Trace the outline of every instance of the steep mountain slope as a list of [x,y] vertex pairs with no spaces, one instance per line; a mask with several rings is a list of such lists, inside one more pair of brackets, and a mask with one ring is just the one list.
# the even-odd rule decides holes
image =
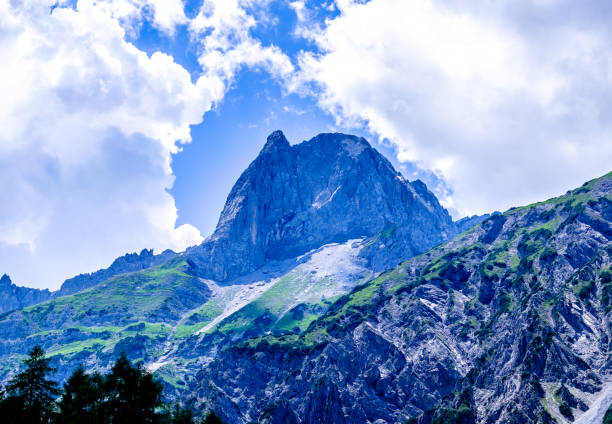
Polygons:
[[271,135],[261,153],[240,178],[232,190],[214,235],[200,246],[179,254],[168,251],[158,256],[147,250],[119,258],[108,269],[71,278],[46,302],[0,315],[0,381],[5,381],[17,368],[20,357],[36,344],[41,344],[51,355],[62,380],[79,363],[103,370],[123,351],[163,377],[172,393],[188,395],[196,371],[210,362],[221,348],[246,339],[271,334],[278,336],[302,332],[341,296],[374,276],[389,263],[395,264],[444,240],[456,231],[449,216],[421,181],[407,182],[364,139],[340,134],[324,134],[295,146],[290,146],[279,131]]
[[343,296],[301,334],[271,335],[243,341],[224,351],[199,373],[191,390],[197,391],[202,406],[212,407],[229,422],[296,423],[363,423],[444,422],[480,423],[571,422],[592,405],[594,413],[605,408],[596,399],[606,399],[612,377],[612,172],[563,196],[493,216],[461,236],[403,264]]
[[170,329],[166,323],[176,322],[187,311],[205,302],[211,295],[211,291],[196,278],[181,272],[185,262],[172,261],[165,265],[136,273],[119,275],[88,290],[4,314],[0,316],[0,355],[3,359],[0,371],[5,378],[15,370],[20,356],[39,343],[54,356],[54,363],[58,368],[60,378],[64,379],[78,362],[105,367],[123,351],[130,351],[132,358],[148,358],[148,349],[153,349],[164,341]]
[[[451,237],[485,218],[476,216],[453,223],[448,213],[421,181],[408,182],[394,170],[390,163],[362,138],[343,134],[321,134],[306,142],[291,147],[281,131],[271,133],[260,154],[238,180],[230,193],[214,234],[201,245],[188,251],[187,260],[191,267],[189,273],[218,281],[227,281],[252,272],[270,261],[294,257],[326,244],[361,237],[371,237],[361,253],[371,269],[382,271]],[[145,249],[140,254],[132,253],[119,257],[107,268],[88,274],[81,274],[66,280],[57,292],[24,288],[17,291],[0,286],[0,313],[82,291],[120,274],[138,271],[163,264],[176,255],[169,249],[156,256],[151,250]]]
[[117,275],[141,270],[156,266],[167,262],[177,254],[170,250],[166,250],[160,254],[156,255],[153,253],[153,249],[143,249],[140,254],[134,253],[129,253],[114,260],[110,267],[86,274],[80,274],[65,281],[58,292],[53,293],[54,298],[79,292],[88,288],[92,287]]
[[373,275],[358,255],[363,240],[353,240],[343,244],[330,244],[293,259],[272,263],[234,283],[220,285],[213,281],[200,279],[187,273],[188,267],[183,256],[179,255],[161,266],[116,276],[87,290],[0,315],[0,380],[6,381],[18,367],[20,358],[35,345],[42,345],[52,358],[52,364],[58,368],[57,378],[63,380],[80,363],[99,370],[106,370],[122,351],[133,360],[142,362],[166,381],[170,393],[183,391],[187,381],[193,379],[195,371],[213,358],[218,348],[245,338],[274,334],[278,335],[302,331],[336,299]]
[[0,279],[0,313],[15,309],[21,308],[29,305],[46,301],[51,297],[51,292],[48,290],[42,290],[17,286],[13,283],[8,275],[4,274]]
[[52,299],[76,293],[94,286],[117,275],[145,269],[165,263],[177,254],[173,251],[167,250],[158,255],[154,254],[152,249],[143,249],[140,254],[134,253],[129,253],[114,260],[110,267],[91,273],[81,274],[66,280],[58,290],[52,292],[47,289],[39,289],[17,286],[12,283],[9,276],[5,274],[0,279],[0,313],[35,305]]
[[390,263],[394,265],[402,259],[421,253],[454,235],[455,229],[449,214],[420,180],[412,183],[404,180],[388,161],[362,138],[343,134],[321,134],[308,141],[291,146],[279,130],[270,135],[260,154],[240,177],[231,191],[214,234],[197,247],[188,250],[187,255],[193,274],[217,281],[228,281],[255,270],[271,260],[281,260],[297,256],[328,243],[343,242],[349,239],[375,236],[385,231],[395,241],[384,249],[379,242],[365,253],[375,269],[382,270]]

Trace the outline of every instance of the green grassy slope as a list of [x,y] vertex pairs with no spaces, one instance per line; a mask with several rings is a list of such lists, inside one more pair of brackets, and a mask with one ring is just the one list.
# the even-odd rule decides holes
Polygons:
[[[588,394],[600,390],[602,379],[609,378],[612,295],[612,178],[612,172],[558,197],[493,216],[460,236],[359,286],[333,303],[324,315],[312,320],[304,332],[293,334],[271,334],[239,341],[213,364],[210,373],[205,369],[199,379],[214,378],[214,372],[222,373],[226,358],[237,368],[243,360],[255,368],[248,373],[236,372],[230,383],[214,380],[220,391],[238,393],[240,399],[250,399],[248,414],[257,417],[258,394],[239,378],[257,373],[266,383],[265,388],[289,399],[296,390],[290,381],[276,379],[301,371],[282,367],[316,363],[326,364],[308,377],[315,382],[324,375],[342,375],[342,364],[332,360],[334,369],[328,369],[324,352],[359,352],[367,350],[360,335],[354,341],[352,330],[364,323],[411,360],[409,369],[396,373],[413,375],[413,369],[437,362],[451,367],[445,379],[456,373],[464,378],[456,381],[459,392],[447,397],[440,406],[443,410],[458,408],[465,387],[482,390],[495,396],[480,400],[480,406],[501,420],[518,417],[525,422],[548,422],[568,414],[568,405],[588,401]],[[562,383],[572,388],[569,400],[556,400],[554,393]],[[412,412],[426,401],[413,392],[413,399],[402,407]],[[351,375],[351,396],[369,390],[352,380],[360,376]],[[405,381],[399,379],[393,393],[411,392]],[[357,354],[351,361],[351,369],[367,369],[371,364],[361,364]],[[419,389],[423,396],[432,396],[440,386]],[[367,399],[352,399],[355,404],[367,405]],[[411,384],[428,385],[433,383],[426,379]],[[579,416],[582,412],[572,405],[572,415]],[[210,395],[203,387],[200,395],[202,399]],[[300,380],[301,389],[309,383]],[[379,398],[373,404],[387,401]]]

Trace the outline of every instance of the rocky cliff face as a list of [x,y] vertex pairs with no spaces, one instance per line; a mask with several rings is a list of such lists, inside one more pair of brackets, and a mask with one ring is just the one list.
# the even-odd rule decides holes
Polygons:
[[[383,271],[450,238],[486,217],[474,217],[453,223],[448,213],[420,180],[408,182],[363,138],[342,134],[321,134],[306,142],[291,147],[281,131],[271,134],[259,155],[237,181],[229,195],[214,234],[201,245],[188,251],[186,255],[191,274],[219,281],[227,281],[254,271],[270,261],[295,257],[326,244],[364,237],[369,238],[360,253],[369,269]],[[152,250],[144,249],[140,254],[132,253],[119,257],[107,268],[91,273],[78,275],[65,281],[57,292],[51,293],[24,288],[18,300],[7,292],[5,303],[0,305],[0,312],[28,306],[51,299],[72,294],[92,287],[117,275],[138,271],[163,264],[177,254],[169,250],[155,256]]]
[[[121,257],[106,270],[69,279],[49,302],[0,314],[0,381],[6,382],[16,370],[21,356],[37,343],[46,348],[61,381],[80,363],[97,370],[105,370],[122,351],[145,365],[165,381],[167,393],[185,400],[198,396],[204,407],[212,406],[230,422],[395,423],[414,416],[432,420],[442,412],[477,414],[478,408],[491,408],[480,399],[492,394],[498,379],[477,387],[469,372],[483,361],[481,376],[492,371],[490,348],[509,342],[498,334],[499,325],[523,325],[524,317],[511,315],[524,292],[506,294],[509,276],[495,280],[481,263],[489,258],[492,266],[515,273],[521,257],[532,255],[517,238],[532,227],[570,219],[571,210],[545,206],[542,217],[525,223],[530,207],[494,217],[457,239],[372,280],[381,271],[441,243],[481,219],[477,217],[455,224],[422,182],[406,182],[380,154],[361,138],[340,134],[324,134],[292,147],[280,132],[271,135],[261,153],[239,179],[228,198],[215,233],[200,246],[183,253],[154,256],[150,250]],[[569,247],[577,252],[600,251],[600,241]],[[602,188],[585,187],[592,201],[600,202]],[[569,242],[579,242],[582,227],[570,226]],[[593,228],[605,228],[593,217]],[[562,234],[556,225],[550,234]]]
[[51,297],[51,292],[48,290],[41,290],[17,286],[13,283],[8,275],[4,274],[0,279],[0,313],[28,306],[37,303],[43,302],[47,300]]
[[193,377],[194,370],[210,361],[219,349],[245,339],[270,334],[298,334],[328,309],[334,300],[383,269],[443,241],[454,233],[455,228],[449,216],[421,181],[406,182],[380,154],[361,138],[340,134],[324,134],[292,147],[281,133],[273,133],[257,158],[238,180],[228,198],[216,231],[203,245],[180,254],[168,251],[158,256],[149,250],[119,257],[109,268],[68,279],[59,291],[42,298],[20,303],[19,308],[49,299],[45,304],[15,310],[0,317],[0,380],[6,381],[18,363],[18,356],[39,343],[53,356],[54,365],[62,370],[61,378],[82,361],[101,370],[122,350],[145,363],[173,385],[169,388],[180,395]]
[[190,390],[197,390],[203,406],[214,408],[227,422],[302,423],[332,422],[337,423],[568,423],[584,414],[584,422],[592,422],[597,410],[605,411],[608,405],[598,405],[610,397],[612,386],[612,173],[558,198],[494,215],[467,233],[368,282],[336,302],[303,333],[246,340],[226,350],[198,374]]
[[117,275],[141,270],[159,265],[166,262],[177,254],[170,250],[166,250],[160,254],[154,256],[153,249],[144,249],[139,253],[129,253],[114,260],[110,267],[86,274],[80,274],[65,281],[58,292],[53,293],[54,297],[64,296],[78,292],[94,286],[99,283],[107,280]]
[[449,215],[423,183],[405,181],[389,162],[362,138],[343,134],[321,134],[308,141],[291,146],[279,130],[270,135],[260,154],[240,177],[231,191],[214,234],[201,245],[186,252],[194,274],[218,281],[227,281],[255,270],[271,260],[280,260],[297,256],[327,243],[340,242],[359,237],[373,237],[370,248],[364,251],[364,256],[370,260],[372,267],[380,270],[405,258],[421,253],[454,235],[455,228]]
[[152,249],[144,249],[139,253],[129,253],[114,260],[110,267],[86,274],[80,274],[65,281],[59,290],[53,292],[46,290],[18,286],[12,283],[8,275],[4,274],[0,279],[0,313],[35,305],[52,299],[76,293],[92,287],[117,275],[138,271],[162,264],[176,256],[175,252],[167,250],[155,256]]

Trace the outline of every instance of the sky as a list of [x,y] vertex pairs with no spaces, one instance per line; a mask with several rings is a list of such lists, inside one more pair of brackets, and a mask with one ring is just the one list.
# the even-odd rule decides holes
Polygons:
[[422,178],[455,218],[500,210],[549,198],[612,170],[612,3],[603,1],[543,0],[367,0],[290,1],[272,0],[11,0],[0,3],[0,128],[0,273],[8,273],[18,285],[55,289],[68,277],[108,266],[117,256],[145,248],[183,250],[211,234],[233,183],[255,157],[270,132],[281,128],[292,144],[324,132],[337,131],[363,135],[409,179]]

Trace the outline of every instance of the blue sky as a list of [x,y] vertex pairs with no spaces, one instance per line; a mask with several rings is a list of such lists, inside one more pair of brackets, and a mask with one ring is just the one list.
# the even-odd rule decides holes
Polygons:
[[[205,236],[213,232],[226,197],[235,181],[256,156],[270,133],[280,128],[293,144],[312,138],[317,133],[346,130],[336,126],[333,116],[318,108],[316,98],[286,92],[280,83],[263,70],[244,68],[237,73],[224,97],[205,117],[203,122],[191,127],[193,142],[184,146],[181,152],[173,156],[173,169],[176,179],[171,191],[178,209],[178,224],[194,224]],[[293,33],[298,22],[296,14],[286,1],[275,1],[268,4],[265,10],[268,17],[274,23],[264,23],[254,29],[251,33],[265,45],[276,45],[294,61],[301,51],[315,47],[309,42]],[[191,73],[194,82],[203,71],[197,61],[198,51],[189,40],[189,33],[185,25],[179,28],[175,36],[169,37],[145,21],[137,35],[132,41],[136,46],[150,54],[160,50],[170,55]],[[197,13],[199,2],[189,2],[186,7],[192,15]],[[365,128],[361,127],[350,131],[368,137],[372,137]]]
[[121,254],[146,248],[181,250],[199,242],[213,230],[231,185],[257,154],[271,130],[282,129],[293,144],[330,130],[363,135],[409,179],[422,178],[456,218],[521,205],[553,196],[609,171],[612,155],[610,99],[612,95],[612,9],[605,1],[533,0],[473,3],[462,0],[335,0],[321,1],[241,0],[16,0],[0,6],[0,52],[5,63],[0,72],[0,87],[5,95],[0,107],[0,186],[7,200],[0,207],[0,269],[22,285],[57,288],[66,277],[104,267]]
[[[235,181],[256,156],[270,133],[280,128],[293,144],[312,138],[317,133],[335,131],[349,131],[336,125],[334,117],[317,106],[317,98],[286,92],[278,81],[262,70],[245,68],[237,72],[226,95],[205,117],[203,122],[191,127],[193,142],[184,146],[181,152],[173,156],[173,169],[176,179],[171,191],[178,209],[178,224],[194,224],[204,236],[213,232],[226,197]],[[298,22],[295,11],[284,1],[275,1],[268,4],[264,12],[272,22],[261,24],[252,31],[253,35],[265,45],[276,45],[294,61],[302,50],[317,49],[312,43],[294,33]],[[190,73],[194,82],[203,71],[197,61],[198,51],[190,41],[187,26],[179,27],[174,37],[169,37],[145,21],[137,34],[131,41],[139,48],[149,54],[159,51],[169,54]],[[372,139],[372,134],[362,125],[350,128],[350,132]],[[190,2],[186,5],[187,13],[193,15],[197,13],[199,2]],[[435,176],[424,173],[420,176],[434,183]],[[402,167],[392,154],[387,155],[398,168]],[[391,153],[392,149],[380,144],[378,149]],[[326,16],[335,16],[337,12],[324,10]]]
[[237,79],[235,88],[228,92],[221,104],[207,115],[205,123],[192,127],[192,136],[195,141],[185,146],[182,152],[175,155],[173,159],[176,180],[171,192],[176,200],[179,213],[178,223],[193,223],[205,233],[212,232],[226,197],[237,178],[257,155],[264,143],[268,134],[277,129],[282,129],[288,139],[295,143],[310,138],[317,133],[330,131],[334,126],[333,120],[318,109],[312,100],[283,96],[279,85],[261,72],[242,71]]

